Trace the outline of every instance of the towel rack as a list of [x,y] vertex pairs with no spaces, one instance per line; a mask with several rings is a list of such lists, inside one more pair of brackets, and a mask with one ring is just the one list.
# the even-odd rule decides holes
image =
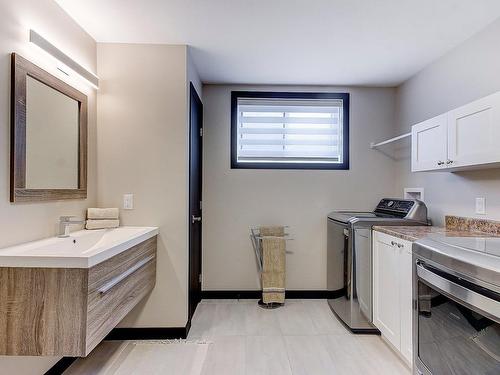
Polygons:
[[377,143],[371,142],[370,144],[370,148],[373,149],[377,148],[377,147],[391,143],[411,136],[411,134],[413,133],[409,132],[396,137]]
[[[284,305],[285,298],[284,269],[279,273],[275,273],[272,268],[268,269],[264,269],[264,261],[265,239],[279,239],[280,245],[282,247],[284,241],[293,240],[290,238],[286,238],[289,234],[284,232],[284,228],[288,228],[288,226],[279,226],[275,228],[280,230],[272,232],[269,227],[266,227],[266,231],[262,232],[264,227],[250,228],[250,237],[256,257],[260,275],[259,280],[262,291],[262,297],[258,302],[259,306],[266,309],[274,309]],[[279,255],[280,258],[289,252],[284,247],[285,254],[280,251]],[[267,233],[276,235],[262,235],[261,233],[267,234]],[[279,249],[269,249],[271,252]],[[266,281],[264,281],[264,276],[266,276]]]
[[[251,233],[250,237],[253,247],[257,259],[257,263],[259,268],[259,272],[263,272],[263,253],[262,240],[263,236],[261,236],[258,228],[250,228]],[[284,237],[285,241],[290,241],[294,239],[292,238],[285,238]],[[290,235],[286,232],[283,236],[287,237]],[[284,226],[284,228],[289,228],[288,226]],[[287,251],[286,253],[291,253]]]

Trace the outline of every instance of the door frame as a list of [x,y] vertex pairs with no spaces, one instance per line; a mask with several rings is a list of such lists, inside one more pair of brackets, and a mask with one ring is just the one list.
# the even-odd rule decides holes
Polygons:
[[[194,260],[192,247],[193,243],[192,222],[191,217],[193,210],[191,203],[191,196],[194,190],[191,179],[192,145],[192,133],[193,129],[192,122],[192,109],[193,101],[197,101],[199,103],[201,110],[201,122],[200,129],[203,129],[203,104],[192,82],[190,82],[189,89],[189,124],[188,169],[188,252],[188,326],[189,326],[196,307],[201,299],[201,280],[198,279],[200,275],[193,275],[192,269]],[[202,135],[202,131],[200,131],[200,145],[199,143],[200,163],[199,167],[200,169],[199,187],[200,202],[202,197],[202,175],[203,155],[202,151],[203,147]],[[199,273],[201,276],[202,266],[202,244],[201,240],[202,232],[202,222],[200,222],[195,224],[200,226],[200,238],[199,261]],[[194,277],[198,280],[199,284],[198,296],[193,296],[197,291],[193,291],[192,285],[192,281]],[[201,206],[200,208],[200,216],[201,214]]]

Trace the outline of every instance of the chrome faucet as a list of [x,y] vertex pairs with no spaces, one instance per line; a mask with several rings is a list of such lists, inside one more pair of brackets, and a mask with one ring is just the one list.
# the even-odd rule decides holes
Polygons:
[[83,224],[85,220],[79,219],[74,219],[77,217],[73,216],[61,216],[59,220],[59,233],[58,237],[60,238],[64,238],[69,237],[69,229],[70,225]]

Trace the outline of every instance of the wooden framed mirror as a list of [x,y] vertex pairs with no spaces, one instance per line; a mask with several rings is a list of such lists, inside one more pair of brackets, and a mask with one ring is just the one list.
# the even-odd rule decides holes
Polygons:
[[83,199],[87,197],[87,96],[19,55],[12,53],[11,58],[11,137],[10,202],[28,202],[69,199]]

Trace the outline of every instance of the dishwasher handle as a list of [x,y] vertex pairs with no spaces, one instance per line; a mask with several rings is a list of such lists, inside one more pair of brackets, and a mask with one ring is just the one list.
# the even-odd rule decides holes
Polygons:
[[436,289],[453,299],[457,302],[465,305],[485,314],[492,319],[499,321],[500,319],[500,305],[499,301],[488,297],[444,277],[432,271],[432,267],[425,266],[425,263],[418,261],[416,266],[418,278],[426,282],[431,287]]

